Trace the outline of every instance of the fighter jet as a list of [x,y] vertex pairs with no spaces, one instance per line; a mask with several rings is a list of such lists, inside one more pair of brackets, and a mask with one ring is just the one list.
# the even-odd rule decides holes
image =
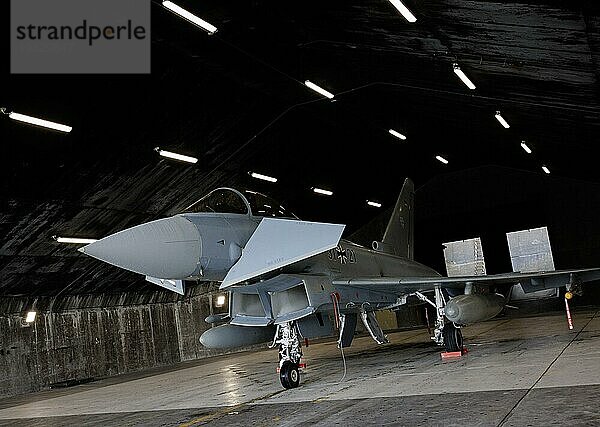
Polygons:
[[220,289],[228,291],[229,310],[227,314],[207,317],[207,323],[224,323],[206,331],[199,339],[204,346],[214,348],[234,347],[271,341],[271,346],[279,349],[279,377],[284,388],[296,388],[300,382],[300,370],[303,339],[338,334],[338,346],[342,349],[351,345],[359,317],[373,339],[380,345],[389,342],[375,316],[377,310],[398,309],[412,301],[430,304],[436,308],[436,322],[432,339],[448,351],[463,351],[461,327],[492,318],[502,311],[509,288],[518,283],[528,292],[565,286],[572,293],[579,284],[600,278],[600,268],[528,273],[511,273],[481,276],[443,277],[434,270],[413,260],[414,184],[406,178],[383,237],[368,248],[341,238],[345,225],[302,221],[269,197],[259,193],[225,188],[216,189],[177,215],[143,224],[121,231],[81,248],[83,253],[124,269],[144,275],[148,281],[182,294],[185,280],[221,282]]

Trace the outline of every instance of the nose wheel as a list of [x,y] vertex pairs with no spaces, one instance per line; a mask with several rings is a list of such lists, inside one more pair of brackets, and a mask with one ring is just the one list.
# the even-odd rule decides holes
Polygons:
[[288,389],[295,388],[299,386],[300,378],[299,369],[297,364],[290,361],[285,361],[280,368],[280,381],[284,388]]

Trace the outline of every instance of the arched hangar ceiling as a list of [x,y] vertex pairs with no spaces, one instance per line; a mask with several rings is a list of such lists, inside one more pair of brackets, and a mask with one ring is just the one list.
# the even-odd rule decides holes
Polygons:
[[[365,203],[367,198],[391,205],[405,176],[411,176],[419,187],[432,178],[485,165],[497,165],[543,175],[544,164],[554,176],[598,182],[595,142],[600,124],[598,88],[600,6],[595,1],[511,1],[405,0],[418,20],[409,24],[387,0],[278,2],[274,1],[181,1],[176,2],[219,28],[212,36],[167,11],[158,0],[152,4],[152,75],[10,75],[8,62],[3,65],[0,104],[6,108],[72,125],[74,130],[67,135],[21,125],[1,116],[2,164],[0,223],[0,293],[4,295],[56,294],[67,286],[72,293],[143,288],[139,277],[99,264],[52,240],[51,235],[99,237],[141,222],[174,213],[216,186],[250,187],[272,194],[306,219],[345,222],[351,231],[378,213]],[[200,159],[194,166],[161,158],[154,150],[156,146]],[[334,93],[333,101],[318,95],[302,83],[308,79]],[[477,87],[469,90],[452,71],[456,62]],[[276,184],[254,180],[246,173],[252,170],[279,178]],[[331,189],[335,194],[329,198],[311,193],[311,186]],[[505,130],[494,117],[498,109],[511,126]],[[391,128],[408,137],[403,141],[389,134]],[[436,154],[448,159],[448,165],[435,160]],[[533,150],[529,155],[521,146],[522,140]],[[2,13],[7,26],[9,13]]]

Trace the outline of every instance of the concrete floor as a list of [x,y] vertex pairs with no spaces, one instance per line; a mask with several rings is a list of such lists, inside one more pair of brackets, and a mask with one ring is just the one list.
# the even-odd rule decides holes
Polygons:
[[469,353],[458,360],[441,362],[439,348],[432,345],[426,330],[414,330],[390,334],[391,345],[378,346],[368,337],[358,337],[350,349],[346,349],[347,375],[342,382],[343,365],[340,353],[335,344],[326,342],[312,345],[304,351],[308,368],[303,376],[300,389],[282,390],[275,372],[277,356],[275,350],[244,353],[187,363],[171,369],[108,379],[66,389],[49,391],[0,401],[0,424],[13,426],[112,425],[194,426],[204,424],[222,426],[272,425],[290,426],[311,424],[322,425],[494,425],[516,426],[531,425],[600,425],[600,311],[589,309],[574,312],[575,330],[568,331],[564,314],[559,312],[520,318],[502,318],[465,328],[464,334]]

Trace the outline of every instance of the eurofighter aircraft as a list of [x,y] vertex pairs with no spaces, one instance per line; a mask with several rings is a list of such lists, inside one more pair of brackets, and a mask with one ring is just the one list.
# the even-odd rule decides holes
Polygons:
[[437,315],[433,340],[448,351],[463,351],[461,326],[493,318],[503,310],[510,287],[520,282],[526,293],[565,286],[571,293],[579,284],[600,278],[600,268],[528,273],[513,273],[479,276],[443,277],[432,269],[413,260],[414,184],[406,179],[382,239],[373,242],[372,249],[341,239],[345,225],[302,221],[267,196],[251,191],[242,192],[229,188],[216,189],[178,215],[139,225],[114,234],[81,248],[81,252],[121,268],[144,275],[148,281],[183,295],[184,280],[222,282],[220,288],[229,292],[229,313],[207,317],[207,323],[224,323],[206,331],[199,339],[204,346],[214,348],[236,347],[269,341],[279,349],[279,376],[284,388],[294,388],[299,386],[303,339],[334,335],[332,321],[339,331],[338,346],[344,348],[351,345],[359,317],[373,339],[380,345],[389,342],[375,316],[376,310],[397,309],[412,301],[428,303],[435,307]]

